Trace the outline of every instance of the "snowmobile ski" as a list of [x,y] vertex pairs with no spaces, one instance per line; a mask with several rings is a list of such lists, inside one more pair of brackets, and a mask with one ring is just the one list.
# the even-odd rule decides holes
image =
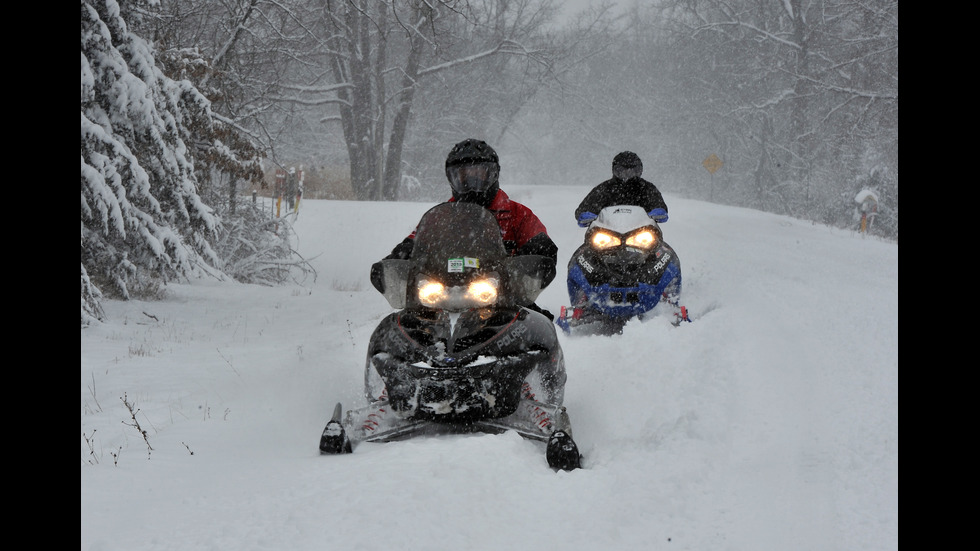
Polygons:
[[682,322],[692,322],[698,320],[708,313],[714,310],[719,306],[717,302],[712,302],[702,309],[696,314],[692,315],[686,307],[671,303],[674,308],[674,320],[671,324],[676,327],[681,325]]
[[549,465],[552,469],[570,471],[581,467],[581,455],[576,444],[572,438],[570,423],[565,407],[561,407],[555,427],[547,442],[546,457]]
[[331,420],[327,424],[322,432],[319,445],[320,454],[335,454],[352,453],[352,447],[349,439],[341,421],[343,408],[339,401],[335,407]]
[[342,406],[338,403],[320,438],[320,453],[326,455],[352,453],[354,446],[364,442],[378,443],[399,441],[421,435],[481,433],[499,434],[512,430],[524,438],[546,444],[546,456],[549,466],[555,470],[573,470],[581,467],[581,455],[572,437],[571,424],[565,405],[554,408],[532,399],[524,398],[517,413],[497,419],[480,420],[462,424],[446,424],[427,420],[407,419],[385,415],[390,406],[387,400],[381,400],[363,407],[343,413]]

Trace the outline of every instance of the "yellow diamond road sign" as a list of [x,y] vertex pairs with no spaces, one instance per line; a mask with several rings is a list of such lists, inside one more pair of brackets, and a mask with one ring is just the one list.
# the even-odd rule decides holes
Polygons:
[[715,172],[721,167],[723,163],[715,154],[712,154],[704,160],[702,164],[712,175]]

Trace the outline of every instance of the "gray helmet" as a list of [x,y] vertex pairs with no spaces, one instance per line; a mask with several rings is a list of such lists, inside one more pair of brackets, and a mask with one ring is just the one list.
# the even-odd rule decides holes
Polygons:
[[641,176],[643,169],[642,162],[636,153],[628,151],[623,151],[615,156],[612,163],[612,172],[614,177],[624,181],[632,180]]

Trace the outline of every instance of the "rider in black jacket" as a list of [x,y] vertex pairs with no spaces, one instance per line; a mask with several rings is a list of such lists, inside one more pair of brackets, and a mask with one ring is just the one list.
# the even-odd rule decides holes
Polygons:
[[667,206],[658,188],[652,183],[640,177],[643,169],[642,162],[636,153],[625,151],[616,155],[612,163],[613,178],[602,182],[592,189],[582,201],[575,212],[576,222],[582,227],[587,227],[604,207],[615,205],[638,205],[644,208],[648,214],[658,222],[666,222],[668,218]]

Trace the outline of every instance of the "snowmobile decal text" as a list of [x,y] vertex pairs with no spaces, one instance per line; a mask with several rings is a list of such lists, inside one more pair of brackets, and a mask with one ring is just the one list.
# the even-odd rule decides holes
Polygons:
[[586,261],[584,255],[580,255],[578,258],[578,263],[582,266],[590,273],[594,272],[594,267],[589,263]]
[[661,270],[670,260],[672,255],[669,253],[665,253],[658,261],[654,266],[654,272]]
[[514,341],[522,337],[523,334],[529,331],[528,325],[521,323],[523,324],[516,324],[512,325],[511,329],[507,334],[500,337],[499,342],[499,346],[503,347],[507,346]]

